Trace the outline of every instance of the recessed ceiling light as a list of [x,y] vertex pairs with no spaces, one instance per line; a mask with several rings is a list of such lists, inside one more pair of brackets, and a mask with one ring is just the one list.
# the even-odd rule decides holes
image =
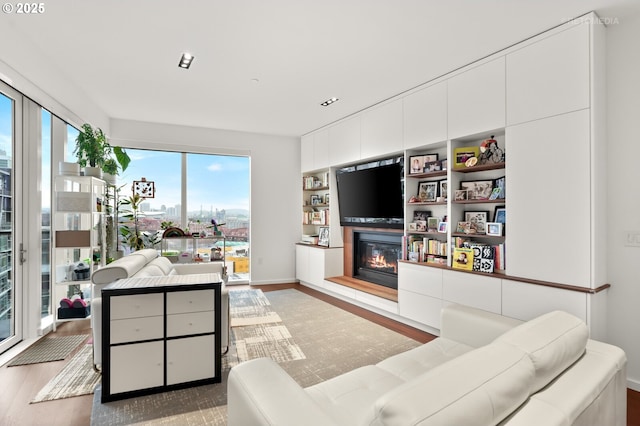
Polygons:
[[334,97],[331,98],[325,101],[320,104],[322,106],[328,106],[335,102],[339,100],[338,98]]
[[188,69],[190,66],[194,58],[194,56],[188,53],[183,53],[178,65],[181,68]]

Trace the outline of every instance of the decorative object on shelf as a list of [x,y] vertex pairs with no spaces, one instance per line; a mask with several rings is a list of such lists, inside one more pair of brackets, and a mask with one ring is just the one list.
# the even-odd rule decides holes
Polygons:
[[470,222],[463,221],[459,221],[457,225],[456,232],[459,233],[465,233],[469,234],[471,233],[475,233],[475,230],[471,228],[471,226]]
[[137,194],[133,194],[119,203],[120,206],[129,206],[128,209],[122,210],[121,217],[128,219],[128,223],[121,224],[119,232],[122,237],[123,243],[127,245],[133,250],[140,250],[144,248],[154,248],[161,240],[161,236],[156,232],[152,232],[140,231],[139,226],[139,219],[143,214],[140,209],[140,205],[145,199]]
[[506,180],[504,175],[503,177],[495,179],[494,186],[494,190],[497,189],[498,191],[497,199],[505,199],[506,197]]
[[496,236],[502,236],[502,223],[494,222],[487,222],[486,225],[486,233],[487,235]]
[[213,217],[211,220],[211,226],[213,229],[213,235],[216,236],[222,236],[222,232],[218,227],[223,225],[225,224],[218,224],[216,220]]
[[59,174],[65,176],[79,176],[80,174],[80,166],[78,163],[66,162],[62,161],[60,162],[59,163]]
[[408,202],[409,203],[420,203],[421,201],[418,197],[414,196],[411,196]]
[[132,186],[132,193],[139,196],[141,198],[155,198],[155,181],[147,181],[145,177],[143,177],[138,181],[133,181]]
[[161,238],[181,237],[186,236],[184,232],[181,228],[177,227],[169,227],[164,230],[164,231]]
[[490,136],[492,137],[481,142],[480,149],[479,164],[496,163],[500,163],[505,161],[505,155],[503,150],[499,147],[497,141],[493,138],[496,136],[492,135]]
[[460,189],[462,190],[455,190],[454,196],[454,200],[457,201],[463,201],[468,200],[468,190],[464,189]]
[[[438,154],[428,154],[424,155],[410,156],[409,163],[409,174],[421,174],[430,171],[436,171],[434,170],[428,170],[426,166],[428,164],[434,163],[438,161]],[[440,166],[439,162],[438,164],[439,168]],[[432,166],[435,167],[435,164]]]
[[461,189],[468,191],[468,200],[489,200],[491,196],[493,189],[493,180],[479,180],[477,181],[464,181],[460,183]]
[[310,196],[310,201],[312,206],[318,205],[322,204],[322,196],[313,194],[313,195]]
[[464,221],[471,223],[471,229],[474,229],[476,234],[485,234],[486,230],[486,224],[488,221],[488,211],[465,211]]
[[424,182],[419,182],[418,187],[418,191],[417,198],[422,202],[435,202],[437,198],[438,186],[438,181],[422,181]]
[[329,247],[329,227],[320,226],[319,229],[318,245],[320,246]]
[[425,162],[423,169],[424,173],[434,172],[442,170],[441,169],[441,163],[438,161],[432,161],[430,162]]
[[493,222],[501,223],[501,224],[505,225],[506,223],[506,210],[505,206],[497,206],[494,211],[494,215]]
[[423,210],[415,210],[413,213],[413,220],[414,222],[419,221],[426,221],[429,216],[431,216],[431,211]]
[[479,147],[475,146],[476,147],[463,147],[455,148],[453,152],[454,156],[454,168],[462,168],[466,167],[466,162],[471,158],[477,158],[479,154]]
[[417,220],[413,222],[414,228],[414,230],[419,232],[423,232],[427,231],[427,221],[426,219],[424,220]]
[[440,180],[439,183],[439,197],[441,197],[445,202],[447,199],[448,186],[448,182],[446,179],[444,180]]
[[464,247],[470,248],[473,252],[473,263],[472,270],[474,271],[488,273],[493,273],[494,269],[494,248],[490,245],[478,243],[471,243],[467,242]]
[[427,231],[430,232],[435,232],[438,230],[438,226],[440,222],[440,220],[436,217],[429,217],[427,220]]
[[438,232],[441,233],[447,233],[447,226],[448,228],[447,222],[446,222],[442,221],[444,222],[439,222],[438,227]]
[[[90,124],[84,123],[76,139],[76,147],[74,151],[80,167],[85,167],[85,175],[97,177],[102,177],[102,172],[112,175],[118,175],[118,166],[124,171],[128,166],[131,160],[125,150],[120,147],[113,147],[109,144],[103,131],[99,128],[93,129]],[[115,155],[115,160],[111,155]]]

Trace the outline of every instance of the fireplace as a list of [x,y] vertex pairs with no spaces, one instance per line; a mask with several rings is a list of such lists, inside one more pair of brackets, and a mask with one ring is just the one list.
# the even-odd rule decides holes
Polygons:
[[402,234],[390,232],[381,232],[353,231],[353,277],[362,280],[388,287],[393,289],[397,289],[398,260],[401,256],[401,248]]

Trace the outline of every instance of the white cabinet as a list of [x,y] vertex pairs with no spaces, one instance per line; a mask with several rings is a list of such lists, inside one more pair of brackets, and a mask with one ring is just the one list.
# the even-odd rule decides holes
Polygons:
[[586,108],[590,106],[590,46],[590,26],[584,23],[535,42],[506,56],[506,76],[507,124],[511,125]]
[[347,119],[333,126],[328,129],[329,135],[329,162],[331,166],[335,166],[357,161],[361,158],[361,149],[360,145],[361,139],[361,116],[356,116]]
[[513,126],[507,128],[508,158],[506,169],[508,194],[506,206],[507,216],[506,232],[507,266],[510,275],[532,279],[585,287],[591,287],[591,253],[594,244],[591,239],[591,207],[593,203],[591,191],[590,121],[588,109]]
[[538,285],[534,285],[508,280],[502,280],[502,298],[503,308],[502,315],[526,321],[534,318],[538,316],[554,310],[561,310],[569,313],[589,323],[587,315],[587,299],[589,295],[585,293]]
[[447,81],[434,85],[413,93],[403,98],[403,145],[404,149],[410,149],[447,140]]
[[312,132],[311,134],[305,135],[301,137],[301,173],[314,170],[314,140],[315,136]]
[[301,141],[301,171],[303,173],[317,170],[327,168],[329,167],[329,130],[324,129],[302,136]]
[[221,279],[219,274],[196,274],[123,279],[108,285],[102,291],[102,313],[103,327],[102,342],[103,376],[101,401],[105,402],[194,385],[221,382]]
[[[60,306],[56,311],[56,320],[62,320],[87,317],[90,313],[91,275],[94,270],[105,264],[105,239],[106,231],[103,211],[106,210],[106,183],[102,180],[87,176],[63,176],[55,177],[54,198],[54,207],[52,221],[53,234],[52,241],[54,249],[52,253],[52,281],[55,285],[54,290],[54,305]],[[82,297],[87,307],[75,305],[84,303],[81,301],[69,308],[58,303],[65,299],[70,299],[77,295]]]
[[443,299],[447,301],[470,306],[499,314],[501,313],[501,281],[499,278],[449,270],[443,270]]
[[405,263],[400,263],[398,273],[398,304],[399,314],[404,317],[434,328],[439,329],[441,325],[440,316],[440,312],[442,308],[442,294],[443,270],[439,268],[428,267]]
[[505,61],[504,56],[494,60],[470,69],[447,80],[448,84],[448,137],[452,139],[489,131],[505,127]]
[[403,106],[401,100],[397,100],[367,110],[362,114],[361,159],[367,159],[396,152],[402,151],[403,127]]
[[343,275],[343,250],[341,247],[337,248],[326,248],[310,245],[297,244],[296,247],[296,278],[300,281],[318,286],[322,286],[325,278],[330,277]]

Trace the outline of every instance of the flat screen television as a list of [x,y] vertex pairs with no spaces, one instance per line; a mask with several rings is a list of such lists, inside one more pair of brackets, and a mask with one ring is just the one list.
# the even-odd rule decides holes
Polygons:
[[345,226],[372,226],[384,228],[403,228],[404,218],[403,173],[403,159],[393,159],[396,161],[389,164],[392,160],[341,169],[336,172],[337,189],[340,217],[340,225]]

